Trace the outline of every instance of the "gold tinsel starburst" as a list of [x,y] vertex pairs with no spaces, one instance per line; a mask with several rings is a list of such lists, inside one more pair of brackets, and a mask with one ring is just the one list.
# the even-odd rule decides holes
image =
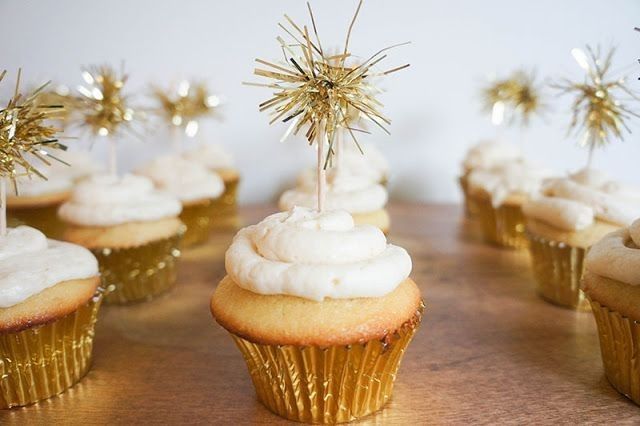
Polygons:
[[[59,105],[46,105],[39,98],[48,83],[25,95],[19,93],[20,73],[19,71],[14,93],[4,109],[0,109],[0,177],[11,180],[14,186],[18,177],[35,175],[41,178],[47,179],[31,162],[34,158],[44,165],[50,165],[50,159],[60,161],[52,154],[50,150],[66,150],[65,146],[58,141],[56,134],[61,130],[49,124],[51,117],[63,107]],[[0,76],[1,82],[7,71],[1,71]]]
[[636,101],[640,100],[625,84],[625,78],[612,79],[609,75],[615,50],[611,48],[603,58],[599,48],[595,51],[587,45],[587,53],[579,49],[573,49],[572,54],[580,66],[586,71],[587,75],[584,82],[574,82],[566,80],[552,86],[560,90],[562,94],[572,94],[576,96],[572,106],[573,112],[569,128],[570,132],[575,130],[583,132],[581,144],[587,146],[592,150],[596,147],[606,145],[614,138],[623,139],[623,129],[631,132],[626,122],[632,117],[640,117],[637,113],[633,111],[617,96],[616,92],[628,96],[630,100]]
[[517,118],[521,124],[526,125],[529,123],[530,117],[541,109],[539,90],[535,82],[536,78],[535,73],[522,70],[518,70],[507,78],[495,81],[483,89],[483,94],[485,109],[491,113],[494,124],[500,124],[502,120],[502,111],[507,107],[513,112],[510,121],[515,122]]
[[185,80],[179,84],[177,93],[156,87],[152,87],[152,94],[159,104],[155,111],[171,125],[184,128],[185,132],[190,136],[195,136],[198,130],[198,120],[207,117],[214,117],[220,104],[220,100],[218,96],[211,94],[207,88],[206,84],[199,82],[192,84]]
[[374,71],[375,67],[388,56],[386,52],[395,46],[382,49],[367,59],[354,65],[349,47],[350,35],[362,5],[360,1],[347,32],[344,48],[339,54],[329,55],[323,50],[311,8],[307,2],[314,37],[312,38],[308,27],[298,25],[285,14],[286,24],[278,24],[289,39],[277,38],[286,60],[280,64],[259,59],[255,61],[268,68],[256,68],[253,74],[272,80],[269,84],[253,84],[275,89],[272,97],[259,105],[260,111],[271,110],[271,124],[279,120],[290,123],[283,139],[292,134],[297,134],[303,129],[306,138],[310,144],[327,142],[329,146],[324,163],[325,168],[330,164],[334,151],[333,147],[335,136],[340,129],[345,129],[357,145],[358,143],[354,135],[354,129],[349,126],[355,111],[388,133],[386,127],[391,121],[380,112],[382,105],[375,97],[377,92],[371,81],[375,76],[383,76],[408,67],[408,64],[385,71]]
[[115,134],[123,127],[129,126],[134,118],[134,110],[128,106],[128,99],[123,93],[123,88],[127,80],[127,75],[117,72],[108,65],[90,67],[82,72],[82,76],[86,84],[78,87],[79,94],[74,105],[76,111],[80,116],[80,124],[89,127],[95,135],[106,136]]

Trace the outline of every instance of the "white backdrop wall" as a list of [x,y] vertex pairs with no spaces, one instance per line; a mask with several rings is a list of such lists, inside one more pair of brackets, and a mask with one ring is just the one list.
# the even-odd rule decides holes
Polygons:
[[[459,197],[455,180],[461,159],[470,144],[496,135],[480,105],[478,91],[491,75],[503,75],[519,67],[536,68],[540,76],[581,78],[581,72],[569,54],[571,48],[587,43],[618,46],[615,68],[630,73],[629,85],[640,92],[639,74],[640,36],[632,27],[640,25],[640,0],[539,0],[535,1],[473,0],[368,0],[352,36],[352,51],[364,57],[389,44],[410,40],[413,44],[392,51],[388,65],[410,62],[412,67],[389,77],[384,83],[385,112],[393,119],[390,138],[379,131],[365,139],[384,150],[392,166],[392,198],[450,203]],[[273,199],[304,164],[311,164],[315,155],[300,138],[281,145],[278,141],[286,125],[267,126],[267,116],[256,111],[258,103],[268,97],[268,90],[244,86],[240,82],[252,80],[253,58],[279,58],[276,36],[280,34],[276,25],[285,12],[299,21],[306,20],[306,5],[300,0],[236,0],[232,1],[182,0],[120,0],[98,1],[58,0],[0,0],[0,68],[24,69],[25,81],[34,83],[49,79],[72,86],[80,83],[79,66],[97,63],[126,64],[132,91],[146,91],[150,83],[166,85],[184,78],[203,78],[225,98],[224,121],[204,123],[202,137],[224,144],[235,156],[243,175],[242,202],[259,202]],[[546,118],[534,120],[528,131],[508,130],[503,136],[523,145],[529,157],[562,172],[580,167],[587,156],[577,145],[577,137],[567,137],[569,99],[559,99],[551,94]],[[639,184],[640,130],[597,154],[595,164],[618,179]],[[357,0],[315,0],[313,4],[324,46],[341,44]],[[142,142],[130,137],[120,141],[122,169],[129,169],[168,147],[165,130],[158,126]],[[103,148],[94,145],[93,153],[100,157]],[[8,83],[0,93],[7,94]]]

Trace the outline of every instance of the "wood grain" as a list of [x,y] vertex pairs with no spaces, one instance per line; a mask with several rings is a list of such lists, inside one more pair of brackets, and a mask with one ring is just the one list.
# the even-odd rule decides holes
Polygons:
[[[425,320],[401,365],[392,402],[382,412],[359,423],[366,424],[419,424],[502,423],[571,424],[589,422],[637,423],[640,419],[640,409],[611,389],[603,374],[595,325],[591,314],[577,313],[550,305],[535,296],[526,253],[501,250],[478,243],[468,223],[462,222],[460,209],[453,206],[392,205],[392,227],[390,240],[409,249],[414,261],[413,279],[421,286],[427,305]],[[233,233],[222,233],[208,245],[184,253],[177,289],[155,301],[130,307],[104,307],[96,333],[94,365],[87,378],[66,393],[33,406],[0,413],[0,424],[276,424],[285,423],[258,404],[242,358],[225,332],[212,321],[208,307],[210,295],[224,272],[222,257]],[[253,223],[274,209],[267,205],[242,210],[244,224]]]

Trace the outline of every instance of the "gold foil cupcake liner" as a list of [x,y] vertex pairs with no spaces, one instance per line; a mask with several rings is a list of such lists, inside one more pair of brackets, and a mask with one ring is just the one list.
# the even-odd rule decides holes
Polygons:
[[607,379],[616,390],[640,406],[640,324],[600,304],[594,300],[590,300],[592,309],[596,320],[600,342],[602,358]]
[[98,260],[104,288],[114,287],[112,291],[105,296],[105,302],[109,304],[125,304],[150,300],[156,296],[169,290],[175,284],[177,272],[177,261],[180,255],[179,245],[183,234],[182,230],[177,234],[169,238],[151,242],[137,247],[127,248],[103,248],[91,250]]
[[571,246],[566,243],[548,240],[531,232],[527,232],[533,272],[539,295],[546,300],[557,305],[581,311],[589,311],[589,303],[580,287],[584,267],[585,249]]
[[473,205],[479,222],[482,239],[489,243],[498,245],[502,247],[519,249],[527,247],[528,243],[525,233],[525,218],[521,206],[503,205],[496,208],[492,204],[489,198],[483,199],[473,197]]
[[45,234],[48,238],[61,240],[66,226],[66,224],[58,218],[57,212],[60,204],[55,204],[46,206],[17,208],[7,208],[7,222],[9,227],[16,227],[22,225],[30,226],[39,230]]
[[214,226],[215,219],[216,203],[216,199],[208,199],[196,204],[184,205],[179,219],[186,225],[186,230],[182,242],[182,247],[190,247],[201,244],[207,241]]
[[463,209],[464,213],[467,218],[474,218],[477,214],[478,207],[476,205],[475,199],[469,194],[468,177],[467,175],[460,176],[458,181],[463,195]]
[[61,393],[75,384],[88,372],[91,364],[94,335],[94,327],[103,297],[101,290],[90,301],[71,314],[44,325],[32,327],[22,331],[0,335],[0,408],[8,408],[28,405]]
[[232,335],[246,362],[259,400],[271,411],[280,416],[294,421],[312,423],[338,423],[351,421],[377,411],[390,399],[397,371],[404,352],[414,335],[421,320],[423,309],[423,304],[414,317],[395,332],[383,339],[345,346],[319,347],[305,347],[286,345],[266,345],[254,343],[236,335]]

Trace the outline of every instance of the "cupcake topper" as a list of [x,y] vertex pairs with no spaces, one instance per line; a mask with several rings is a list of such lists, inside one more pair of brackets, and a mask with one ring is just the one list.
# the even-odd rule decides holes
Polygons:
[[129,128],[134,119],[138,114],[128,106],[128,98],[123,95],[122,91],[128,77],[122,73],[118,73],[112,68],[106,65],[89,67],[82,72],[82,76],[86,85],[81,85],[77,88],[79,95],[74,107],[80,116],[80,124],[89,128],[95,136],[108,137],[110,142],[109,163],[110,174],[117,175],[117,161],[115,136],[122,128]]
[[611,142],[613,138],[623,139],[623,129],[630,132],[626,122],[632,117],[640,117],[637,113],[631,110],[616,97],[616,92],[627,95],[633,100],[640,100],[630,89],[626,87],[624,78],[612,79],[609,76],[612,60],[615,49],[611,48],[603,58],[599,48],[595,51],[587,45],[587,53],[580,49],[574,48],[571,53],[579,65],[587,74],[585,81],[581,83],[565,80],[552,86],[564,93],[574,94],[573,113],[569,128],[569,132],[576,130],[583,132],[580,144],[588,147],[589,151],[587,167],[591,167],[592,158],[595,148],[603,146]]
[[[199,129],[199,120],[208,117],[215,117],[221,102],[218,96],[210,93],[205,84],[201,82],[193,84],[186,80],[182,80],[179,85],[176,93],[156,87],[152,87],[152,95],[159,104],[155,111],[161,117],[166,120],[171,128],[176,129],[182,128],[187,137],[195,137]],[[173,135],[176,141],[177,149],[180,149],[178,135]]]
[[[274,89],[273,96],[259,105],[260,111],[271,110],[271,124],[279,120],[290,124],[282,140],[293,134],[298,134],[302,129],[309,144],[317,146],[318,192],[318,209],[322,211],[324,202],[325,170],[331,165],[336,137],[340,130],[345,129],[355,144],[358,145],[354,130],[349,124],[348,114],[349,108],[353,108],[388,134],[386,127],[391,122],[380,111],[382,105],[375,97],[376,92],[371,80],[377,76],[383,76],[408,67],[408,64],[384,71],[374,71],[374,67],[387,57],[386,51],[396,46],[384,48],[357,64],[348,65],[352,58],[349,48],[350,36],[362,4],[360,0],[347,32],[344,48],[339,54],[329,55],[323,50],[311,6],[307,2],[314,37],[310,37],[310,30],[306,25],[301,27],[285,14],[286,23],[278,25],[288,35],[288,40],[278,37],[285,61],[279,64],[259,59],[255,61],[267,68],[256,68],[253,74],[273,80],[265,84],[248,84]],[[328,146],[326,154],[323,149]]]
[[535,83],[536,77],[535,72],[527,72],[523,70],[518,70],[511,74],[508,78],[495,81],[482,90],[486,110],[491,113],[492,123],[496,126],[502,125],[504,121],[505,111],[508,107],[511,112],[511,117],[509,121],[512,123],[518,119],[519,123],[523,125],[528,125],[530,117],[541,109],[539,90]]
[[[19,88],[21,72],[19,70],[14,93],[4,108],[0,110],[0,235],[6,235],[6,181],[10,179],[17,193],[17,178],[24,176],[30,177],[34,175],[39,178],[46,179],[45,175],[38,170],[32,163],[33,159],[47,166],[51,164],[50,159],[62,162],[49,152],[54,149],[65,150],[66,148],[55,136],[60,130],[50,125],[46,124],[53,114],[60,111],[61,105],[45,105],[38,99],[48,83],[24,96],[19,92]],[[7,71],[1,71],[0,76],[0,82],[5,76]]]

